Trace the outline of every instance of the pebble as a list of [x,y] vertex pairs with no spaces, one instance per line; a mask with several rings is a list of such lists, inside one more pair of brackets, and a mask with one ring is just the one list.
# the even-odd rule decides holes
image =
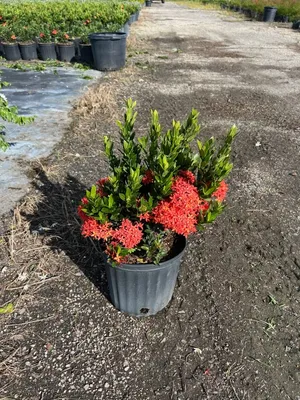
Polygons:
[[109,384],[107,381],[104,386],[107,390],[108,389],[110,385]]

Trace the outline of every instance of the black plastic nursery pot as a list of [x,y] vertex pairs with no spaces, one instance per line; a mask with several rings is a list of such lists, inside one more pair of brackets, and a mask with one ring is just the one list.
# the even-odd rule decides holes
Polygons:
[[71,62],[75,57],[75,47],[74,43],[61,43],[57,45],[58,53],[58,58],[60,61],[67,62]]
[[130,30],[130,26],[128,22],[119,30],[119,32],[123,32],[126,33],[127,37],[129,36]]
[[89,65],[93,65],[93,56],[91,44],[81,44],[83,43],[79,44],[80,54],[80,58],[81,62],[82,62]]
[[186,246],[186,238],[180,237],[177,243],[177,255],[169,260],[157,265],[153,264],[122,264],[115,266],[106,263],[106,271],[111,301],[116,308],[121,311],[138,317],[154,315],[167,306],[172,297],[178,275],[181,262]]
[[277,10],[277,8],[275,7],[264,7],[263,21],[266,22],[274,22]]
[[295,30],[300,29],[300,20],[296,20],[298,21],[294,21],[292,25],[292,29],[297,29]]
[[39,43],[38,47],[39,49],[39,53],[41,60],[45,61],[48,60],[56,60],[57,58],[56,48],[55,43]]
[[135,14],[132,14],[129,19],[128,22],[129,26],[130,25],[136,21],[135,16]]
[[21,56],[23,60],[34,60],[38,58],[37,53],[37,46],[35,42],[31,42],[33,43],[19,43],[19,45]]
[[4,52],[5,54],[5,58],[9,61],[15,61],[21,59],[21,56],[18,44],[16,43],[3,43]]
[[146,8],[147,7],[151,7],[151,2],[152,4],[151,0],[146,0],[145,3]]
[[80,55],[80,43],[82,42],[81,38],[76,38],[72,40],[74,41],[73,42],[75,47],[75,55],[79,57],[80,57],[81,53]]
[[108,33],[92,33],[89,37],[92,47],[93,56],[94,60],[94,65],[97,70],[104,71],[109,71],[118,70],[125,66],[126,58],[126,42],[127,34],[124,32],[118,32]]
[[0,43],[0,55],[1,57],[5,57],[4,47],[2,41]]

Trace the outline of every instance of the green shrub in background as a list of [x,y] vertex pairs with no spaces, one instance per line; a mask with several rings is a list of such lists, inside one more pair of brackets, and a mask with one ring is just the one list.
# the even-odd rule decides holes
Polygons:
[[[28,0],[14,1],[7,2],[2,0],[0,3],[0,37],[5,41],[11,42],[15,40],[22,41],[28,41],[37,38],[41,38],[45,43],[46,39],[58,41],[64,38],[65,33],[71,39],[77,37],[87,38],[89,33],[103,31],[112,31],[119,30],[128,20],[131,15],[139,10],[143,1],[113,1],[87,0],[83,2],[79,0],[53,0],[45,1],[41,0],[33,1]],[[54,30],[58,33],[55,35],[51,34]],[[16,40],[11,38],[16,36]]]
[[229,7],[238,7],[242,9],[247,9],[251,11],[259,13],[263,13],[264,7],[269,6],[273,6],[277,8],[277,15],[290,17],[290,20],[300,20],[300,0],[188,0],[188,1],[201,3],[204,4],[214,4],[218,6],[225,5]]

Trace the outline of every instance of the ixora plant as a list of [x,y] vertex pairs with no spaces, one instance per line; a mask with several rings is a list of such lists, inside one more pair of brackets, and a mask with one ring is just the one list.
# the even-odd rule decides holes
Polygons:
[[[34,117],[30,117],[20,116],[18,113],[18,108],[15,106],[10,106],[6,97],[0,92],[0,120],[12,123],[19,125],[24,125],[30,123],[34,121]],[[11,145],[6,141],[4,136],[5,126],[0,123],[0,150],[5,152]],[[3,81],[0,76],[0,89],[11,85],[7,82]]]
[[[151,125],[148,135],[136,139],[134,129],[137,114],[134,110],[136,103],[129,98],[124,123],[118,122],[122,149],[115,153],[112,140],[105,136],[105,151],[109,161],[111,172],[110,176],[99,180],[86,194],[78,208],[78,212],[82,222],[82,236],[100,240],[109,262],[107,269],[111,296],[117,308],[135,315],[154,314],[165,306],[172,296],[179,268],[180,259],[189,235],[203,228],[205,224],[213,222],[223,210],[227,187],[225,180],[232,168],[230,161],[231,146],[238,130],[234,125],[228,133],[222,146],[217,149],[215,139],[211,138],[203,143],[196,139],[200,129],[198,122],[198,112],[193,109],[186,121],[182,123],[173,120],[173,127],[163,135],[157,111],[152,111]],[[156,305],[151,305],[146,293],[151,294],[151,279],[157,276],[158,281],[152,283],[155,287],[156,297]],[[199,150],[195,154],[193,147],[195,141]],[[167,281],[162,284],[160,272]],[[167,264],[171,264],[170,271],[166,274]],[[126,299],[125,304],[121,297],[122,290]],[[132,289],[133,299],[127,300]],[[166,288],[170,289],[168,293],[162,293]],[[123,275],[128,271],[130,277]],[[162,296],[157,300],[157,293]],[[158,283],[162,288],[157,290]]]

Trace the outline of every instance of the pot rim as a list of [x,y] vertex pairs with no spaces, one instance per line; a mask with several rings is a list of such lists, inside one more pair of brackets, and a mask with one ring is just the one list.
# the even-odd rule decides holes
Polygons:
[[89,37],[90,40],[97,40],[95,41],[102,40],[119,40],[123,38],[126,38],[126,33],[122,32],[96,32],[90,34]]
[[121,264],[114,266],[113,266],[108,262],[105,263],[111,268],[115,269],[119,269],[129,271],[144,271],[146,270],[148,272],[161,270],[169,267],[170,262],[172,262],[181,258],[183,258],[182,257],[187,245],[187,240],[184,236],[180,235],[177,236],[179,236],[179,240],[181,243],[182,250],[174,257],[161,263],[157,264],[150,263],[146,264]]

